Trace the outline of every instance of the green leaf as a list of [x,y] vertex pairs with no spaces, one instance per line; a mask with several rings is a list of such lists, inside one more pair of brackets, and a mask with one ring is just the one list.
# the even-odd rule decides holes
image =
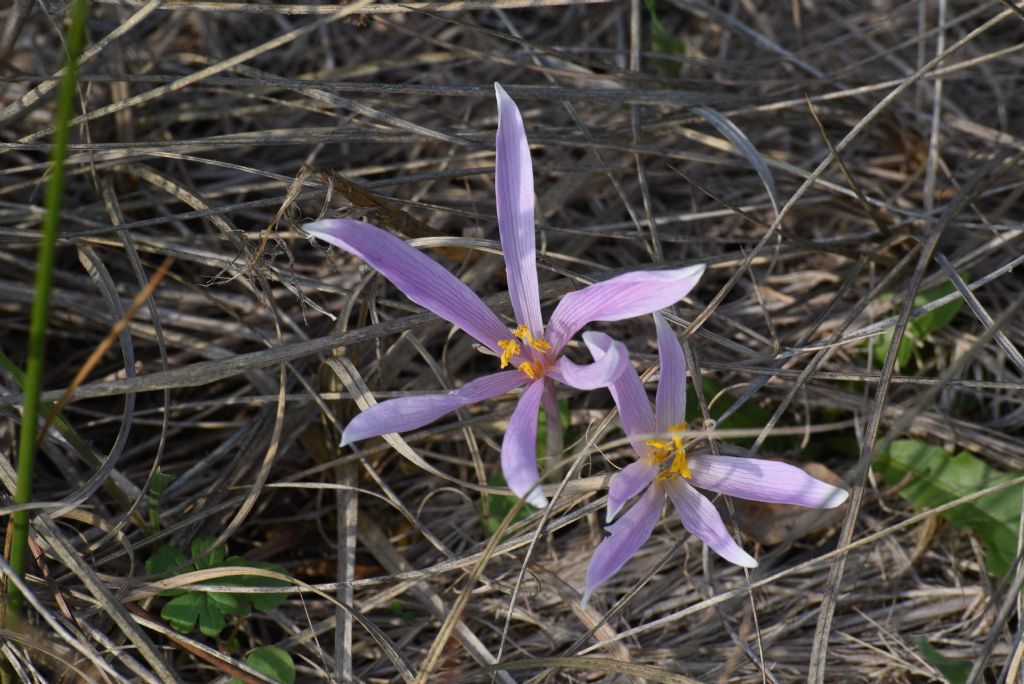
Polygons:
[[155,531],[160,531],[160,502],[162,495],[169,485],[174,480],[171,476],[157,469],[152,478],[150,484],[148,496],[148,517],[151,528]]
[[187,559],[183,551],[172,545],[163,545],[157,549],[157,551],[145,561],[145,566],[149,574],[158,575],[174,571],[181,572],[191,565],[187,563]]
[[[901,340],[897,355],[898,368],[905,368],[910,362],[916,343],[949,324],[964,305],[962,298],[948,303],[932,311],[921,314],[909,322],[905,335]],[[939,299],[955,291],[957,287],[951,282],[946,282],[919,293],[914,299],[913,308],[919,308]],[[893,341],[894,331],[890,329],[878,338],[873,349],[876,363],[882,365]],[[891,293],[887,293],[880,298],[884,301],[891,300]],[[960,273],[961,278],[967,281],[967,273]]]
[[221,612],[211,599],[212,594],[196,592],[194,595],[202,596],[202,600],[199,606],[199,610],[198,619],[200,631],[205,635],[209,637],[214,637],[218,636],[225,626],[226,623],[223,612]]
[[[725,420],[718,424],[718,429],[761,429],[771,417],[771,412],[752,401],[748,401]],[[718,420],[738,399],[730,394],[721,394],[722,386],[705,376],[702,383],[705,398],[710,402],[714,400],[710,407],[711,418]],[[692,423],[701,415],[696,393],[692,386],[687,387],[687,422]],[[781,437],[769,437],[765,442],[765,447],[770,450],[786,448],[797,441],[793,438]],[[727,441],[742,446],[753,445],[754,437],[730,439]]]
[[215,537],[207,536],[195,537],[191,544],[192,557],[198,559],[195,564],[196,570],[202,570],[218,566],[222,564],[226,555],[226,546],[222,545],[207,555],[203,556],[216,540]]
[[415,614],[405,608],[402,602],[398,600],[395,600],[388,604],[388,609],[394,614],[399,617],[408,624],[413,624],[415,621]]
[[166,603],[161,612],[161,618],[170,624],[174,630],[187,634],[192,630],[205,604],[205,597],[201,594],[194,592],[186,592]]
[[[954,457],[943,449],[917,440],[896,440],[890,446],[888,452],[876,461],[875,467],[889,484],[901,482],[908,473],[915,478],[899,493],[919,510],[927,510],[1019,476],[995,470],[967,451]],[[1016,485],[949,509],[941,515],[957,529],[969,528],[975,532],[986,548],[987,571],[999,576],[1005,575],[1015,560],[1017,545],[1017,533],[1024,485]]]
[[938,652],[925,638],[921,637],[916,642],[916,646],[926,660],[934,666],[950,684],[964,684],[968,679],[972,666],[971,662],[947,657]]
[[251,603],[248,595],[237,594],[225,592],[206,592],[207,599],[212,606],[223,613],[236,616],[247,616],[251,611]]
[[[667,55],[686,55],[686,50],[685,44],[668,34],[661,23],[656,11],[656,0],[643,0],[650,19],[650,27],[652,51]],[[681,74],[681,64],[673,60],[662,59],[655,62],[658,69],[664,76],[676,78]]]
[[[232,594],[251,604],[254,609],[262,611],[270,610],[278,607],[287,601],[288,595],[284,593],[262,593],[258,594]],[[243,574],[226,578],[220,583],[225,584],[232,584],[243,587],[287,587],[289,582],[260,576]],[[245,567],[250,567],[262,569],[285,575],[287,571],[284,567],[270,562],[248,560],[238,556],[234,556],[227,559],[223,564],[224,566]]]
[[[487,516],[483,515],[484,510],[483,501],[481,501],[481,511],[483,532],[486,537],[490,537],[497,531],[505,517],[512,510],[519,498],[511,495],[485,494],[489,512]],[[524,503],[512,521],[512,523],[524,520],[538,509]],[[497,472],[487,480],[488,485],[499,487],[506,487],[507,483],[501,472]]]
[[[945,327],[953,320],[964,304],[964,299],[956,299],[932,311],[923,314],[912,320],[910,324],[918,335],[922,338]],[[915,308],[928,304],[956,291],[955,285],[951,282],[946,282],[917,295],[914,304]],[[962,273],[959,275],[967,282],[966,274]]]
[[[288,652],[276,646],[264,646],[256,649],[248,655],[245,661],[248,666],[269,677],[283,684],[294,684],[296,676],[294,661]],[[237,678],[233,678],[229,684],[244,684]]]

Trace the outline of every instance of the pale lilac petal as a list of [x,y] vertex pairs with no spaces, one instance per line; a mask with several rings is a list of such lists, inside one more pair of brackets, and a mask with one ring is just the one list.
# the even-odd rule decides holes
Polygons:
[[522,385],[527,379],[518,371],[505,371],[481,377],[453,391],[443,394],[403,397],[382,402],[371,407],[357,415],[345,428],[342,435],[341,447],[356,441],[385,434],[406,432],[428,424],[460,407],[504,394]]
[[496,138],[495,183],[499,232],[506,265],[510,299],[518,322],[527,325],[534,336],[539,337],[544,334],[539,295],[535,248],[534,195],[532,163],[522,118],[516,105],[499,84],[495,83],[499,118]]
[[[644,388],[636,371],[630,363],[626,363],[621,373],[609,387],[610,391],[619,411],[623,429],[638,456],[642,458],[648,454],[650,447],[646,446],[645,441],[654,437],[657,430],[655,416]],[[605,334],[597,332],[588,332],[583,335],[584,341],[595,360],[601,360],[610,349],[614,349],[618,346],[623,348],[622,355],[626,354],[625,347]]]
[[424,254],[408,245],[402,240],[381,229],[364,222],[346,219],[327,219],[303,225],[301,229],[314,236],[360,257],[390,281],[410,299],[459,327],[497,353],[501,351],[496,341],[510,337],[509,331],[496,316],[467,285]]
[[542,406],[545,412],[547,424],[546,455],[551,459],[556,458],[562,451],[564,447],[564,437],[560,410],[555,389],[555,384],[552,379],[544,378],[544,392],[542,398]]
[[607,528],[611,535],[604,539],[594,551],[588,569],[582,605],[586,606],[593,591],[613,576],[648,539],[660,517],[664,501],[664,494],[660,488],[652,487],[617,522]]
[[641,458],[628,465],[611,478],[608,493],[608,502],[606,512],[606,519],[610,522],[614,519],[618,512],[630,499],[649,485],[655,478],[659,470],[658,466],[646,459]]
[[684,353],[676,335],[667,321],[659,314],[655,312],[654,316],[657,332],[660,371],[656,399],[657,429],[662,432],[668,431],[668,428],[684,423],[686,414],[686,379],[687,367]]
[[540,404],[544,390],[544,382],[532,382],[525,389],[510,419],[501,447],[501,462],[504,476],[509,487],[514,493],[536,508],[544,508],[547,504],[547,500],[539,485],[540,478],[536,459],[536,441],[538,414]]
[[[549,375],[559,381],[576,389],[589,390],[608,387],[614,383],[619,376],[631,368],[628,357],[628,350],[620,343],[612,341],[599,357],[595,355],[595,362],[587,365],[578,365],[563,356],[558,358],[549,371]],[[608,336],[600,333],[586,333],[588,334]]]
[[649,314],[676,303],[690,292],[699,280],[704,271],[704,264],[673,270],[630,272],[567,294],[561,300],[550,317],[547,338],[556,354],[583,326],[593,321],[616,321]]
[[757,567],[757,562],[739,546],[728,532],[718,512],[710,501],[692,487],[682,477],[672,477],[664,481],[664,487],[675,508],[680,519],[685,528],[699,538],[720,556],[731,563],[744,567]]
[[691,481],[694,486],[740,498],[763,502],[788,504],[819,508],[834,508],[845,502],[848,497],[847,491],[816,479],[797,466],[771,460],[706,454],[700,454],[689,457],[689,466],[693,475]]

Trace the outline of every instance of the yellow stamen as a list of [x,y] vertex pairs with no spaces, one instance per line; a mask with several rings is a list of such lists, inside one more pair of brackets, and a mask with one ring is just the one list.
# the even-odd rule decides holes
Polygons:
[[500,368],[504,368],[508,366],[512,357],[520,353],[520,345],[513,339],[507,340],[499,340],[497,344],[503,350],[500,359]]
[[541,338],[534,338],[531,333],[527,325],[523,324],[517,327],[513,332],[514,336],[522,340],[522,341],[538,351],[545,352],[550,350],[551,346],[548,342]]
[[677,473],[688,480],[692,477],[692,473],[688,467],[685,449],[680,449],[675,452],[675,455],[673,461],[668,471],[671,473]]
[[519,365],[519,370],[525,373],[529,379],[534,380],[541,375],[542,371],[541,367],[537,364],[529,362],[524,362]]
[[688,466],[685,449],[683,445],[683,434],[686,428],[686,422],[668,428],[671,436],[671,442],[666,440],[649,440],[644,443],[656,450],[647,456],[653,464],[661,463],[672,453],[673,460],[669,468],[658,475],[658,479],[667,479],[675,475],[679,475],[687,479],[693,476]]

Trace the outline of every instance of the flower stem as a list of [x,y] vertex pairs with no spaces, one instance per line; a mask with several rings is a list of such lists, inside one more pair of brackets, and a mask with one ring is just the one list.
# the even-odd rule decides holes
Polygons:
[[[89,0],[73,0],[70,8],[67,41],[67,63],[58,89],[50,175],[45,194],[41,244],[38,251],[28,343],[24,391],[24,403],[19,444],[15,504],[28,504],[32,496],[32,476],[37,438],[39,400],[41,393],[49,302],[64,182],[64,164],[76,94],[78,58],[82,50]],[[23,578],[26,566],[29,510],[19,510],[13,513],[9,563],[14,573]],[[23,603],[21,592],[12,583],[7,586],[7,615],[20,617]]]

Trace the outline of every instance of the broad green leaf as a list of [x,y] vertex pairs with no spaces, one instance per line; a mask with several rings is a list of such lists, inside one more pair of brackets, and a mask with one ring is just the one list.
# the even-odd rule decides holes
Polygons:
[[205,596],[196,592],[186,592],[166,603],[161,612],[161,618],[167,622],[176,630],[183,633],[187,633],[191,631],[206,603]]
[[176,571],[180,573],[186,571],[186,566],[191,567],[187,563],[187,559],[183,551],[172,545],[163,545],[157,549],[157,551],[145,561],[145,567],[150,574],[159,575],[168,572]]
[[[163,545],[151,556],[145,562],[145,566],[149,574],[159,575],[188,572],[194,567],[187,563],[187,559],[183,551],[172,545]],[[173,597],[181,595],[184,591],[180,589],[173,589],[160,592],[161,597]]]
[[[652,51],[666,55],[686,55],[685,44],[668,34],[657,15],[655,0],[643,0],[649,16]],[[662,59],[657,61],[656,65],[659,71],[665,76],[674,78],[679,76],[681,72],[681,64],[672,60]]]
[[972,668],[972,662],[947,657],[939,653],[925,638],[921,637],[916,642],[916,646],[926,660],[934,666],[950,684],[965,684]]
[[[264,646],[256,649],[249,654],[245,661],[248,666],[273,679],[283,684],[294,684],[296,676],[294,661],[288,652],[276,646]],[[233,678],[229,684],[243,684],[238,678]]]
[[[896,440],[890,446],[888,452],[876,461],[875,467],[889,484],[900,483],[909,472],[915,478],[899,492],[918,509],[927,510],[1014,478],[1020,473],[1008,474],[996,470],[966,451],[954,457],[943,449],[917,440]],[[942,516],[957,529],[969,528],[975,532],[986,548],[986,561],[989,572],[1001,576],[1009,570],[1016,556],[1018,529],[1024,485],[1016,485],[944,511]]]
[[214,637],[218,636],[225,626],[226,623],[223,612],[211,601],[211,593],[195,593],[202,597],[198,618],[200,631],[205,635],[210,637]]
[[[278,607],[287,601],[288,595],[283,593],[233,594],[235,596],[251,604],[254,609],[262,611],[270,610]],[[244,574],[225,578],[222,584],[233,584],[244,587],[285,587],[289,584],[284,581],[260,576]],[[248,560],[237,555],[226,559],[223,566],[250,567],[262,569],[285,575],[287,571],[284,567],[270,562]]]
[[237,616],[247,616],[251,611],[251,603],[248,595],[237,594],[225,592],[206,592],[205,594],[209,603],[214,608],[225,614]]
[[193,557],[198,559],[195,565],[196,570],[201,570],[219,566],[223,562],[226,555],[226,546],[222,545],[203,557],[203,555],[212,545],[216,541],[215,537],[207,536],[195,537],[191,544],[191,550]]

